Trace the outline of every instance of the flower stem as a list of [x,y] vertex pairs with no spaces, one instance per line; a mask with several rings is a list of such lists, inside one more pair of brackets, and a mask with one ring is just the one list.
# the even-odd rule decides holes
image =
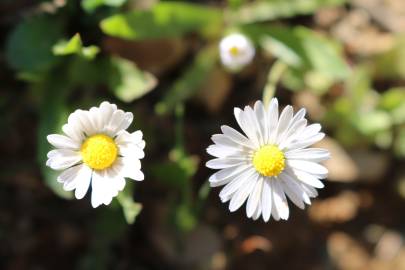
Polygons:
[[263,93],[263,102],[266,107],[267,107],[271,99],[275,94],[277,84],[288,67],[285,63],[279,60],[277,60],[273,65],[268,74],[267,82],[264,88]]

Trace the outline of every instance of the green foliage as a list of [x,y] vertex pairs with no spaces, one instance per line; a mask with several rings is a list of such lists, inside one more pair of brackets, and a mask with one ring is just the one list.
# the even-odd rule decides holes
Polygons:
[[93,45],[86,47],[83,46],[81,38],[79,34],[75,34],[70,40],[66,41],[67,40],[59,41],[57,44],[53,46],[52,50],[55,56],[56,55],[62,55],[60,56],[67,55],[76,54],[90,60],[94,59],[97,54],[99,53],[100,49],[96,46]]
[[116,97],[125,102],[130,102],[141,97],[151,91],[157,84],[157,80],[151,73],[145,72],[141,70],[132,62],[123,58],[113,57],[111,60],[111,67],[109,73],[108,85],[115,95]]
[[235,23],[250,23],[266,21],[281,18],[286,18],[293,17],[297,15],[303,15],[310,14],[323,7],[330,7],[344,4],[347,0],[258,0],[243,5],[238,9],[229,13],[229,20]]
[[137,216],[138,216],[142,209],[142,204],[138,203],[136,203],[133,199],[133,195],[134,186],[132,182],[131,181],[133,180],[127,180],[126,188],[121,192],[118,194],[117,198],[122,208],[124,215],[125,218],[128,224],[133,224],[135,221]]
[[252,25],[242,27],[242,30],[249,34],[256,42],[260,44],[264,51],[289,65],[289,69],[283,78],[283,83],[289,88],[296,91],[308,88],[317,94],[324,94],[334,82],[341,81],[348,77],[350,71],[342,56],[341,48],[333,41],[307,28],[303,27],[288,28],[286,27],[275,27]]
[[94,12],[96,9],[102,6],[119,7],[123,5],[128,1],[126,0],[82,0],[81,3],[82,8],[87,12],[90,13]]
[[127,13],[117,14],[103,20],[100,25],[103,32],[109,35],[122,38],[134,40],[160,38],[174,36],[178,36],[193,31],[198,31],[205,34],[210,35],[217,32],[221,25],[222,14],[220,10],[199,5],[181,2],[160,2],[154,6],[151,10],[135,10]]
[[205,80],[212,69],[216,61],[216,56],[217,52],[215,47],[207,47],[200,50],[193,63],[178,80],[176,80],[174,84],[168,91],[165,95],[162,101],[156,105],[156,113],[161,114],[167,113],[173,110],[176,106],[178,104],[184,101],[189,98],[195,93]]
[[64,191],[61,184],[56,181],[57,177],[60,172],[55,171],[46,166],[47,154],[51,149],[52,147],[45,138],[50,134],[60,133],[62,125],[66,123],[68,111],[65,101],[67,92],[68,89],[60,84],[56,78],[54,78],[43,84],[38,85],[35,87],[35,91],[43,91],[39,115],[40,116],[40,120],[37,132],[37,148],[38,146],[37,155],[38,153],[37,159],[41,169],[46,185],[58,195],[64,198],[72,198],[72,193]]
[[52,53],[51,47],[56,43],[56,41],[62,38],[62,24],[56,18],[41,16],[25,19],[17,25],[8,38],[6,45],[6,57],[7,61],[11,67],[18,71],[31,73],[42,72],[48,70],[55,65],[58,59]]

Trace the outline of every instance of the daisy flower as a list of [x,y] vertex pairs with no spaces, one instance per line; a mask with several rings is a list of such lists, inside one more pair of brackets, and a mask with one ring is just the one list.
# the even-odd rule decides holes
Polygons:
[[245,36],[239,33],[235,33],[225,37],[221,40],[219,45],[220,57],[221,61],[223,65],[231,70],[236,71],[242,68],[251,62],[255,54],[255,49],[253,45],[249,39]]
[[272,215],[275,220],[287,220],[289,216],[288,198],[301,209],[305,209],[305,204],[310,204],[310,199],[318,195],[316,188],[324,188],[323,183],[319,180],[326,178],[328,172],[326,168],[318,163],[329,158],[329,153],[326,149],[306,148],[324,137],[324,133],[320,132],[321,127],[318,123],[308,125],[305,117],[305,109],[301,109],[294,116],[292,106],[286,106],[279,117],[278,112],[278,101],[274,97],[266,109],[260,100],[255,103],[254,108],[247,106],[242,110],[238,108],[234,108],[234,114],[238,124],[246,136],[231,127],[223,125],[221,129],[224,134],[216,134],[211,137],[214,143],[207,148],[207,152],[216,158],[207,162],[206,166],[212,169],[221,169],[209,177],[210,186],[215,187],[225,185],[219,195],[222,202],[230,201],[229,208],[230,212],[237,211],[247,200],[246,211],[247,217],[257,219],[261,216],[266,223]]
[[63,189],[67,191],[75,190],[75,196],[78,200],[83,198],[91,185],[91,204],[95,208],[102,204],[108,205],[117,194],[125,188],[125,178],[141,181],[145,178],[142,172],[140,159],[144,157],[145,142],[142,138],[142,132],[138,130],[132,133],[125,131],[133,121],[133,113],[119,110],[115,104],[104,102],[98,107],[92,107],[89,111],[83,110],[77,110],[70,115],[67,123],[62,128],[64,135],[54,134],[47,136],[48,142],[56,148],[48,152],[46,165],[53,169],[62,171],[56,180],[63,184]]

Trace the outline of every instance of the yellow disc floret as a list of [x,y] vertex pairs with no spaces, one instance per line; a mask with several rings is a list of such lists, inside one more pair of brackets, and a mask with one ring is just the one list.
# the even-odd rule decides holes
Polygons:
[[232,46],[229,50],[229,51],[232,56],[236,56],[239,55],[240,51],[238,47],[234,46]]
[[118,149],[113,139],[107,135],[101,134],[97,134],[90,137],[85,140],[81,147],[81,155],[84,163],[93,169],[97,170],[101,170],[105,169],[109,167],[113,164],[117,157]]
[[273,145],[265,145],[255,152],[254,156],[252,161],[255,168],[258,172],[264,176],[277,176],[282,172],[285,167],[285,157],[283,153],[277,146]]

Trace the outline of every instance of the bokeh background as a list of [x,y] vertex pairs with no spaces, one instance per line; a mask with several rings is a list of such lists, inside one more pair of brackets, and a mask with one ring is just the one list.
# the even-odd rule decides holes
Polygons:
[[[152,0],[61,0],[45,1],[23,0],[1,0],[0,8],[0,269],[216,269],[286,269],[405,270],[405,162],[405,1],[401,0],[208,0],[175,2]],[[306,107],[311,122],[320,122],[328,135],[318,146],[328,148],[333,158],[325,163],[330,172],[326,185],[310,207],[303,211],[290,204],[291,212],[288,222],[268,222],[247,220],[243,208],[232,214],[218,198],[219,188],[210,189],[206,181],[211,173],[204,165],[209,158],[205,151],[211,135],[219,132],[222,124],[234,126],[233,107],[242,107],[262,98],[263,88],[278,97],[281,105],[293,104],[294,108]],[[135,119],[131,129],[142,129],[146,142],[146,156],[142,163],[146,177],[144,182],[128,183],[124,193],[108,207],[92,208],[87,197],[79,201],[71,198],[56,181],[57,174],[45,168],[46,153],[50,148],[45,139],[47,134],[58,132],[69,113],[78,108],[88,109],[104,100],[116,103],[120,108],[134,113]],[[239,72],[229,72],[218,60],[218,43],[223,36],[234,31],[242,32],[254,42],[256,49],[254,61]]]

